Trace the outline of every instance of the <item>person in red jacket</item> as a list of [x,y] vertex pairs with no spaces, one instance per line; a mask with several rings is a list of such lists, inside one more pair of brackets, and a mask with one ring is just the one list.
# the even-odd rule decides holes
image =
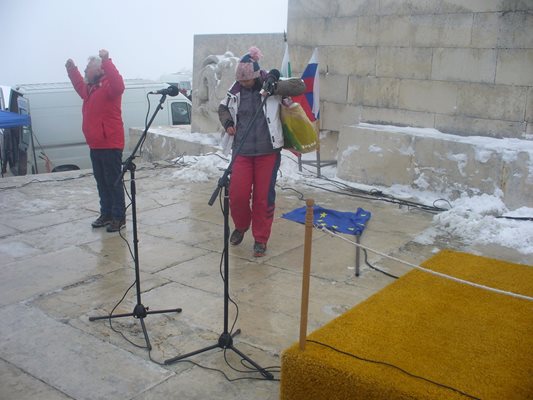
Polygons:
[[124,129],[121,112],[121,99],[125,88],[123,79],[110,58],[107,50],[101,49],[98,56],[90,57],[85,72],[84,79],[71,58],[66,61],[67,72],[75,90],[83,100],[82,111],[83,120],[82,130],[89,148],[92,165],[100,200],[100,215],[92,224],[93,229],[107,226],[107,232],[115,232],[125,227],[125,201],[123,185],[122,181],[118,181],[122,172],[122,154],[124,146]]

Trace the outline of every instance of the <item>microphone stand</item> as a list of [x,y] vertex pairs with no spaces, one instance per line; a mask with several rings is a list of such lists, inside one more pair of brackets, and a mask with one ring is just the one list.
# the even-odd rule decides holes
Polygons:
[[144,318],[150,314],[157,314],[173,312],[179,313],[183,310],[180,308],[161,310],[151,310],[143,305],[141,299],[140,276],[139,262],[138,241],[137,227],[136,206],[136,193],[135,174],[136,166],[133,162],[137,152],[145,140],[148,130],[159,111],[163,108],[162,105],[166,98],[166,94],[162,94],[159,103],[132,153],[123,164],[123,169],[121,174],[114,185],[122,184],[123,179],[126,171],[130,171],[131,205],[133,225],[133,238],[136,294],[137,302],[132,313],[119,314],[97,317],[89,317],[89,321],[127,317],[133,317],[139,319],[141,324],[142,329],[148,350],[150,351],[152,348],[144,322]]
[[261,104],[246,127],[241,143],[233,154],[230,163],[219,180],[217,186],[208,203],[211,207],[219,195],[221,189],[224,188],[223,212],[224,222],[224,248],[223,252],[224,272],[224,312],[223,331],[220,335],[217,343],[164,361],[164,364],[167,365],[192,356],[198,354],[217,348],[232,350],[249,363],[268,380],[274,379],[273,375],[236,348],[233,343],[233,337],[241,333],[241,329],[237,329],[234,333],[229,332],[228,328],[229,322],[228,308],[229,304],[229,238],[230,234],[229,221],[229,178],[234,162],[249,134],[250,129],[263,107],[268,97],[268,91]]

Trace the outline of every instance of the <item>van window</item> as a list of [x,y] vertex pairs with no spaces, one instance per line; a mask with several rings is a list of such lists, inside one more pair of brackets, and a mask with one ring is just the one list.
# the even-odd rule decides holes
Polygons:
[[174,102],[171,104],[172,122],[173,125],[181,125],[190,124],[191,117],[191,107],[188,103],[184,102]]

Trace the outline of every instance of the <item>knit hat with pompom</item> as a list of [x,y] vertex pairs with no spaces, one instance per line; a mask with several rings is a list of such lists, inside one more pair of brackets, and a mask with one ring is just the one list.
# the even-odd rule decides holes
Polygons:
[[253,46],[249,50],[241,59],[237,66],[236,73],[236,81],[251,80],[260,77],[260,67],[257,61],[263,56],[261,52],[257,47]]

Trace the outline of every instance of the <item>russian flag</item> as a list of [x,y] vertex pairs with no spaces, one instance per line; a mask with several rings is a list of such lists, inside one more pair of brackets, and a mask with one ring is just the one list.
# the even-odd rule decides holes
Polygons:
[[306,92],[302,95],[292,97],[293,101],[300,103],[307,115],[309,119],[313,122],[319,119],[319,83],[318,60],[318,48],[315,48],[306,68],[303,73],[301,78],[306,83]]

